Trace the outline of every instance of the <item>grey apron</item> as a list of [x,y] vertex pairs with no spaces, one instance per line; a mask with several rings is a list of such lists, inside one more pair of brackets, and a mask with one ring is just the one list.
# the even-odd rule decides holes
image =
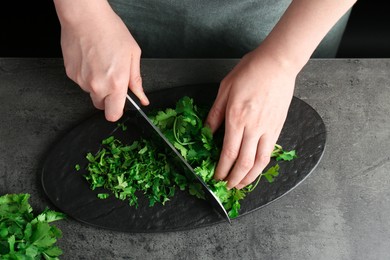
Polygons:
[[[273,28],[289,5],[292,0],[233,0],[229,1],[215,0],[131,0],[108,0],[114,10],[123,20],[142,49],[142,57],[147,58],[238,58],[257,47]],[[313,54],[312,58],[331,58],[336,56],[337,50],[349,17],[350,11],[338,21],[338,22],[326,36]]]

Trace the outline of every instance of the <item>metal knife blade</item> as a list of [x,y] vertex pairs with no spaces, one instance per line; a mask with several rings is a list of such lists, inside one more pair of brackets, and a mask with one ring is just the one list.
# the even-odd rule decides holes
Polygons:
[[134,106],[141,116],[142,120],[145,120],[150,126],[147,130],[151,135],[155,137],[157,141],[162,143],[165,149],[165,150],[169,152],[173,163],[178,167],[183,170],[187,177],[201,184],[204,193],[207,200],[216,211],[216,212],[230,223],[231,221],[229,216],[222,204],[213,192],[203,180],[202,178],[195,173],[193,169],[188,163],[164,135],[153,123],[136,102],[127,94],[127,100]]

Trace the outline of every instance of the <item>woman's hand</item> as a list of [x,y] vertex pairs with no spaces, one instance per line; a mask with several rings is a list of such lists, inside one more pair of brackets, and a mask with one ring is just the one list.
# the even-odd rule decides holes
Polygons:
[[217,97],[210,111],[206,122],[211,128],[213,132],[225,121],[225,134],[221,153],[214,177],[215,179],[228,181],[228,188],[236,187],[240,189],[254,181],[270,161],[270,156],[284,124],[293,94],[297,72],[284,64],[273,59],[259,49],[257,49],[243,57],[237,66],[222,80]]
[[128,88],[138,97],[143,105],[147,105],[149,102],[143,91],[140,70],[140,63],[141,49],[123,22],[110,7],[106,0],[87,1],[81,0],[72,6],[72,1],[56,1],[56,8],[61,24],[61,44],[66,72],[69,78],[76,82],[82,89],[90,94],[94,106],[99,109],[105,110],[106,119],[110,121],[116,121],[122,116]]
[[321,1],[299,0],[294,0],[270,33],[257,49],[246,55],[234,69],[222,80],[217,97],[209,113],[207,122],[214,132],[225,120],[225,135],[221,155],[214,177],[218,179],[228,180],[228,188],[235,187],[240,189],[254,181],[270,161],[270,156],[285,121],[294,90],[296,76],[308,61],[315,49],[326,34],[332,27],[353,5],[357,0],[338,1],[334,0]]

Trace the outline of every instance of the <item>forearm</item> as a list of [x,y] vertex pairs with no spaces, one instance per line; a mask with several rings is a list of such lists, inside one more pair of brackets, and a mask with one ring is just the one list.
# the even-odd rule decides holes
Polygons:
[[307,62],[314,51],[324,37],[343,15],[352,7],[356,0],[293,0],[291,4],[275,27],[261,45],[256,51],[269,56],[284,66],[293,70],[294,73],[298,73]]

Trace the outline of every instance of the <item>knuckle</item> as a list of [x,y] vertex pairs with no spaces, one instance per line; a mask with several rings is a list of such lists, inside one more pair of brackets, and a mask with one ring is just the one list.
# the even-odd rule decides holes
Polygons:
[[242,186],[246,186],[250,184],[250,183],[252,183],[247,180],[243,180],[238,184],[244,185]]
[[101,81],[95,78],[91,78],[88,80],[89,84],[88,82],[89,88],[91,93],[95,95],[99,95],[100,91],[101,93],[102,87]]
[[244,179],[241,181],[241,185],[242,183],[245,187],[246,186],[254,182],[258,176],[258,173],[257,175],[249,176],[248,176]]
[[251,118],[252,125],[254,125],[257,129],[260,125],[261,114],[259,110],[259,105],[255,101],[249,100],[248,101],[237,103],[230,105],[230,106],[227,112],[227,116],[233,123],[241,122],[246,119]]
[[65,66],[65,72],[68,77],[72,79],[73,75],[73,71],[70,66],[66,66],[66,63]]
[[142,85],[142,77],[139,75],[134,75],[136,76],[132,76],[132,78],[130,86],[131,89],[137,89],[141,87]]
[[257,159],[258,163],[262,166],[264,167],[269,164],[270,160],[270,156],[269,155],[261,154]]
[[250,158],[246,157],[245,158],[239,159],[237,163],[239,167],[243,170],[247,171],[251,169],[252,168],[254,164],[254,160]]
[[122,76],[113,76],[111,79],[111,87],[110,87],[113,92],[116,92],[121,90],[126,87],[127,87],[128,83],[127,81],[126,83],[126,78]]
[[227,158],[231,160],[236,160],[238,156],[238,149],[237,149],[233,147],[225,147],[227,148],[223,149],[223,156],[225,156]]
[[138,54],[141,54],[142,52],[142,51],[139,45],[137,45],[137,47],[135,49]]
[[121,92],[121,90],[125,88],[125,85],[116,84],[112,84],[109,88],[110,89],[109,92],[113,94],[116,93]]
[[219,106],[215,106],[210,112],[209,117],[211,120],[215,120],[220,118],[223,114],[224,112]]
[[76,73],[75,73],[74,69],[73,69],[70,67],[65,67],[65,70],[66,76],[76,83],[80,85],[85,85],[83,84],[84,82],[80,74]]
[[243,111],[241,107],[235,105],[230,107],[227,113],[227,117],[231,119],[229,120],[234,120],[234,121],[238,120],[242,117]]
[[233,187],[238,186],[236,185],[240,184],[240,180],[238,179],[229,179],[228,182],[228,186]]
[[141,56],[142,52],[141,48],[139,46],[135,47],[132,51],[132,53],[133,57],[138,58]]

